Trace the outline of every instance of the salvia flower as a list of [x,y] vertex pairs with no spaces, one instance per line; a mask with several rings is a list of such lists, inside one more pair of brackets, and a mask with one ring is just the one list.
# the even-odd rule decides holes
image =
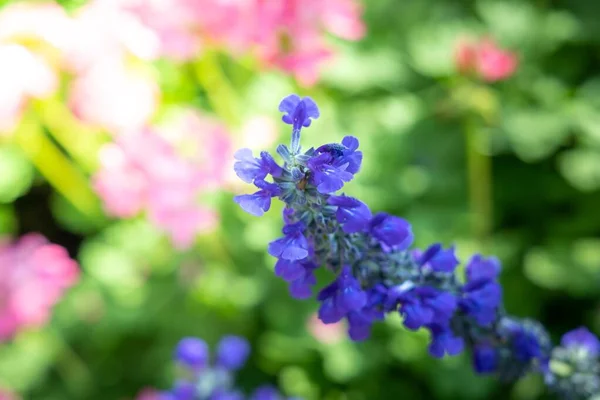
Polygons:
[[194,337],[187,337],[180,340],[174,352],[174,358],[176,362],[182,369],[183,374],[181,378],[176,381],[170,390],[160,393],[151,393],[158,400],[285,400],[278,390],[270,386],[263,386],[258,388],[249,396],[244,395],[235,385],[235,372],[244,366],[250,354],[250,345],[243,337],[229,335],[223,337],[217,346],[217,350],[212,363],[208,346],[202,339]]
[[[590,394],[600,394],[598,387],[598,339],[584,328],[566,335],[560,346],[553,350],[548,334],[539,322],[507,316],[502,305],[502,289],[498,279],[501,268],[498,258],[474,255],[464,268],[464,278],[455,273],[459,264],[454,245],[445,249],[439,242],[423,250],[411,248],[414,240],[411,224],[405,219],[382,212],[373,214],[366,203],[338,192],[360,169],[362,158],[357,139],[349,135],[339,143],[332,143],[302,151],[299,141],[302,128],[308,127],[319,114],[312,99],[291,95],[282,101],[279,109],[285,113],[283,121],[292,125],[291,149],[282,144],[276,150],[283,160],[274,173],[266,174],[260,160],[252,161],[247,157],[238,157],[234,168],[240,178],[249,182],[249,171],[260,171],[260,178],[252,181],[260,189],[269,183],[269,205],[272,197],[276,197],[285,203],[283,237],[269,243],[268,252],[277,259],[274,273],[290,283],[291,296],[307,299],[316,283],[314,271],[320,267],[331,271],[332,282],[319,291],[316,298],[319,303],[318,318],[325,324],[346,323],[350,339],[358,341],[368,339],[373,324],[384,319],[387,314],[400,313],[405,327],[411,330],[426,329],[431,337],[429,352],[434,358],[458,354],[468,349],[472,352],[474,370],[481,374],[494,374],[504,381],[514,381],[529,372],[543,373],[551,388],[566,399],[587,400]],[[243,195],[235,199],[245,210],[255,215],[259,214],[245,204]],[[265,204],[254,198],[257,207]]]

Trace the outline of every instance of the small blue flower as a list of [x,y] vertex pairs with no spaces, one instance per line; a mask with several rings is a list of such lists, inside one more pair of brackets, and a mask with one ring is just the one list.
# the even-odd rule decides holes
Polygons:
[[274,268],[275,274],[288,282],[292,282],[304,276],[305,271],[305,267],[301,262],[297,261],[293,261],[287,260],[282,258],[277,261]]
[[358,139],[352,136],[347,136],[342,139],[341,145],[336,143],[332,144],[327,144],[319,147],[316,151],[317,154],[330,154],[334,163],[337,165],[343,165],[347,164],[345,170],[353,175],[357,173],[360,169],[363,155],[361,151],[357,151],[359,144]]
[[190,382],[184,381],[177,381],[174,386],[170,391],[166,393],[166,398],[174,400],[194,400],[195,398],[196,389],[194,384]]
[[275,161],[269,153],[263,151],[260,155],[261,159],[254,158],[251,150],[247,148],[239,149],[233,156],[237,160],[234,165],[234,170],[238,176],[244,181],[248,183],[252,183],[256,180],[263,180],[268,174],[272,174],[275,177],[279,177],[282,173],[282,169]]
[[316,285],[317,281],[313,271],[319,266],[311,262],[303,262],[302,264],[304,271],[301,276],[290,283],[289,289],[291,296],[297,299],[306,299],[312,297],[312,287]]
[[493,373],[497,370],[499,362],[499,357],[498,353],[496,349],[490,345],[485,344],[481,344],[476,346],[473,350],[473,362],[476,372],[483,374]]
[[239,204],[242,209],[252,215],[260,217],[267,211],[270,209],[271,203],[271,198],[277,196],[281,193],[280,187],[276,184],[257,179],[253,182],[260,190],[250,195],[247,194],[235,196],[234,201]]
[[600,342],[597,336],[592,333],[585,327],[581,327],[564,334],[561,340],[561,346],[567,348],[576,347],[585,349],[589,354],[595,357],[600,353]]
[[404,325],[409,329],[416,330],[424,326],[432,324],[447,325],[457,309],[457,299],[453,294],[436,289],[432,287],[425,286],[421,286],[400,295],[397,300],[401,302],[400,313],[404,319]]
[[426,265],[434,272],[445,273],[454,273],[455,269],[459,265],[459,261],[455,254],[455,250],[454,245],[448,249],[445,250],[440,248],[428,261]]
[[336,217],[342,228],[345,233],[354,233],[363,231],[368,225],[372,217],[371,212],[366,204],[354,198],[346,196],[330,196],[328,200],[328,204],[337,206]]
[[477,280],[479,281],[469,282],[463,287],[463,296],[460,301],[461,309],[467,314],[474,318],[477,323],[481,326],[489,326],[497,317],[497,310],[501,303],[502,295],[502,288],[496,281]]
[[311,119],[317,119],[320,115],[319,110],[315,102],[309,97],[305,97],[301,99],[298,95],[294,94],[284,97],[279,106],[279,111],[286,113],[282,117],[282,121],[293,126],[293,130],[299,130],[303,127],[309,127],[311,123]]
[[250,352],[250,345],[245,339],[237,336],[226,336],[218,343],[217,354],[217,364],[220,366],[229,370],[236,370],[240,368],[245,364]]
[[360,310],[367,302],[367,294],[363,291],[359,282],[352,275],[350,267],[346,266],[342,268],[339,276],[333,283],[321,290],[318,296],[318,300],[322,302],[319,312],[319,318],[325,323],[335,323],[342,319],[345,315],[351,311]]
[[192,337],[188,337],[181,339],[176,348],[175,353],[175,359],[183,365],[192,369],[197,369],[205,367],[209,356],[209,349],[205,342],[200,339]]
[[486,280],[496,279],[500,272],[501,268],[499,260],[495,257],[491,257],[485,258],[481,255],[477,254],[472,257],[465,269],[467,281],[471,282],[476,281],[481,279]]
[[378,240],[384,247],[384,249],[393,249],[397,251],[405,250],[412,244],[414,237],[410,223],[402,218],[390,215],[386,213],[379,213],[374,216],[369,225],[370,231],[374,238]]
[[271,242],[268,247],[268,251],[270,255],[290,261],[302,260],[309,255],[309,244],[303,232],[306,226],[301,222],[287,225],[283,228],[284,237]]
[[455,336],[453,332],[448,328],[441,326],[435,325],[431,327],[432,340],[429,346],[429,353],[436,358],[441,358],[446,354],[451,356],[459,354],[464,350],[464,342],[463,338]]
[[344,182],[348,182],[353,179],[353,174],[347,170],[349,164],[339,162],[328,153],[321,153],[309,159],[307,165],[311,172],[311,184],[317,187],[318,193],[325,194],[333,193],[343,188]]

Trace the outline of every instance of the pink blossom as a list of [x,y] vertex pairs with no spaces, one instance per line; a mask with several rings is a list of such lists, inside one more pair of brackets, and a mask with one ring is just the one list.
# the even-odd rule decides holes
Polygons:
[[191,110],[181,110],[160,125],[121,135],[114,144],[106,145],[101,152],[101,168],[94,178],[94,187],[102,199],[107,213],[119,217],[130,217],[144,211],[150,221],[169,235],[176,247],[183,249],[192,245],[197,234],[212,229],[218,221],[215,211],[200,202],[200,195],[223,184],[231,157],[231,143],[226,130],[222,125]]
[[326,39],[327,33],[349,40],[358,40],[365,34],[365,27],[360,18],[362,11],[356,0],[286,0],[276,1],[254,0],[197,0],[202,6],[197,8],[204,34],[215,43],[226,46],[234,52],[240,53],[251,50],[265,66],[280,68],[295,75],[301,83],[308,86],[314,84],[319,78],[320,69],[325,61],[334,54]]
[[152,116],[157,106],[159,97],[159,88],[153,78],[144,71],[127,67],[122,60],[110,58],[102,62],[98,62],[84,72],[71,83],[69,98],[69,104],[75,115],[85,122],[107,130],[114,133],[118,133],[123,131],[139,129],[147,123]]
[[152,60],[159,56],[160,44],[155,34],[149,27],[145,26],[137,16],[123,9],[123,0],[95,0],[88,3],[77,12],[72,20],[74,40],[65,55],[69,66],[75,71],[81,71],[108,60],[121,60],[126,56],[130,55],[143,60]]
[[500,49],[492,39],[486,38],[475,42],[471,42],[462,40],[458,43],[455,55],[455,62],[459,72],[465,74],[473,73],[481,79],[488,82],[493,82],[506,79],[513,75],[518,65],[517,57],[514,53]]
[[307,323],[307,329],[317,341],[328,345],[340,342],[346,335],[346,328],[342,322],[340,322],[333,324],[325,324],[321,322],[316,313],[311,315]]
[[190,59],[199,52],[201,44],[201,39],[198,30],[198,19],[195,15],[192,2],[188,0],[123,0],[123,8],[137,17],[147,27],[152,31],[158,41],[160,55],[179,61]]
[[14,243],[6,241],[0,243],[0,341],[11,337],[22,328],[42,326],[49,320],[52,308],[60,299],[66,290],[75,283],[79,275],[79,271],[77,263],[69,257],[67,251],[61,246],[49,243],[44,237],[38,234],[27,234]]
[[20,400],[21,398],[17,395],[1,387],[0,388],[0,400]]
[[[136,395],[135,400],[160,400],[161,396],[160,392],[152,388],[144,388]],[[0,400],[2,400],[1,398],[0,396]]]

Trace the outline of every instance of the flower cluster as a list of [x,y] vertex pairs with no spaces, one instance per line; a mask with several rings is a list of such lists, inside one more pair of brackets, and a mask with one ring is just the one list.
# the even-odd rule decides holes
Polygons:
[[215,211],[200,202],[199,195],[222,184],[226,177],[225,161],[230,158],[230,140],[226,130],[219,122],[202,116],[191,110],[182,110],[163,126],[145,129],[120,136],[115,143],[106,144],[100,151],[101,168],[94,177],[94,188],[101,198],[108,213],[119,218],[132,217],[144,211],[154,225],[167,232],[177,248],[189,248],[197,234],[213,227],[217,221]]
[[250,397],[246,397],[242,392],[235,388],[234,375],[236,371],[243,367],[250,353],[250,346],[246,340],[237,336],[224,336],[218,344],[214,363],[209,362],[209,350],[207,344],[201,339],[190,337],[182,339],[177,346],[175,352],[175,361],[184,368],[185,376],[177,382],[171,390],[156,395],[156,400],[243,400],[247,398],[251,400],[286,400],[274,387],[266,385],[256,389]]
[[506,79],[513,75],[516,70],[518,63],[517,55],[502,49],[490,38],[485,38],[475,42],[462,41],[458,43],[455,56],[455,63],[460,73],[467,74],[473,74],[484,81],[493,82]]
[[[431,333],[430,354],[435,357],[460,354],[466,346],[471,350],[475,371],[484,374],[494,373],[505,381],[512,381],[531,371],[543,372],[551,389],[558,391],[565,387],[568,393],[597,393],[597,379],[583,379],[575,373],[584,365],[598,363],[597,348],[589,344],[598,340],[592,335],[581,341],[578,334],[553,352],[547,331],[536,321],[511,317],[502,309],[502,290],[498,280],[501,267],[498,258],[475,255],[466,263],[464,278],[459,277],[455,272],[459,264],[454,247],[446,248],[436,243],[423,250],[410,248],[414,239],[410,223],[399,217],[380,212],[375,214],[360,200],[337,193],[359,170],[363,156],[356,138],[347,135],[340,143],[328,144],[302,151],[300,144],[300,132],[319,116],[319,110],[312,99],[291,95],[281,101],[279,108],[284,114],[283,121],[292,126],[291,146],[280,145],[276,150],[284,161],[282,166],[264,151],[255,159],[249,149],[238,150],[234,170],[242,180],[253,184],[259,189],[253,194],[236,196],[235,201],[248,213],[259,216],[269,210],[272,198],[277,197],[285,203],[283,237],[269,243],[268,252],[277,259],[274,272],[289,283],[291,295],[297,298],[309,298],[316,281],[314,273],[317,268],[325,267],[335,274],[334,280],[317,294],[319,319],[326,324],[347,320],[349,336],[354,340],[368,339],[373,322],[384,319],[386,314],[397,313],[402,316],[405,327],[411,330],[425,328]],[[557,358],[570,367],[570,374],[557,375],[555,366]],[[572,355],[583,347],[587,354],[575,360]],[[572,345],[574,341],[585,345]]]
[[349,40],[356,40],[364,36],[365,28],[361,20],[361,9],[356,0],[283,0],[279,1],[245,0],[95,0],[86,3],[69,16],[57,3],[50,1],[38,4],[16,3],[0,8],[0,76],[3,90],[0,96],[0,132],[9,132],[14,129],[28,100],[32,98],[46,98],[57,92],[60,80],[59,73],[66,72],[73,77],[67,88],[70,108],[85,123],[113,132],[140,128],[152,118],[159,103],[160,90],[155,78],[155,72],[144,63],[164,58],[179,62],[201,57],[204,47],[216,47],[234,54],[249,52],[263,67],[280,69],[297,77],[300,83],[307,85],[314,84],[319,78],[321,65],[335,52],[327,42],[327,33]]
[[50,317],[52,308],[59,300],[65,291],[75,283],[78,278],[79,272],[77,263],[71,258],[63,247],[49,243],[45,238],[38,234],[30,234],[20,238],[17,242],[0,241],[0,341],[9,339],[20,330],[27,327],[36,327],[45,324]]

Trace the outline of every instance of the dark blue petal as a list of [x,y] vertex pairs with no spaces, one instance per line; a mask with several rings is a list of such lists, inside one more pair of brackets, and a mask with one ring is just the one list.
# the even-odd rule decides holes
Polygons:
[[206,365],[208,359],[209,353],[208,347],[204,341],[200,339],[192,337],[187,337],[180,340],[175,350],[175,357],[176,361],[189,368],[195,369],[202,368]]
[[289,282],[291,282],[298,279],[304,275],[305,269],[302,263],[295,261],[291,261],[283,259],[279,259],[275,266],[275,274],[280,277]]
[[586,349],[592,356],[597,356],[600,352],[600,342],[597,336],[592,333],[585,327],[581,327],[567,333],[562,337],[561,342],[561,346],[566,347],[578,347]]
[[401,218],[384,213],[377,213],[370,222],[370,231],[372,235],[384,245],[399,250],[406,250],[412,243],[414,238],[411,226],[407,221]]
[[367,227],[372,215],[367,205],[358,200],[351,197],[343,196],[331,196],[328,200],[328,204],[338,206],[336,213],[336,218],[341,225],[345,233],[355,233],[363,231]]
[[432,340],[429,346],[429,352],[433,357],[442,358],[446,354],[453,356],[461,353],[464,348],[464,340],[461,338],[454,335],[451,330],[440,328],[432,328]]
[[429,260],[428,264],[432,270],[436,272],[449,273],[453,273],[459,264],[459,260],[457,258],[455,254],[455,250],[454,246],[446,250],[440,250]]
[[497,369],[499,361],[499,356],[496,350],[492,346],[486,345],[478,345],[474,348],[473,361],[475,369],[478,373],[483,374],[494,373]]
[[499,260],[495,257],[484,258],[483,256],[479,255],[474,255],[468,263],[466,267],[466,276],[468,281],[473,281],[481,279],[495,279],[498,275],[500,271],[501,267]]
[[244,338],[236,336],[225,336],[220,340],[217,350],[217,361],[218,365],[224,368],[232,370],[236,370],[242,367],[245,363],[250,353],[250,345]]

